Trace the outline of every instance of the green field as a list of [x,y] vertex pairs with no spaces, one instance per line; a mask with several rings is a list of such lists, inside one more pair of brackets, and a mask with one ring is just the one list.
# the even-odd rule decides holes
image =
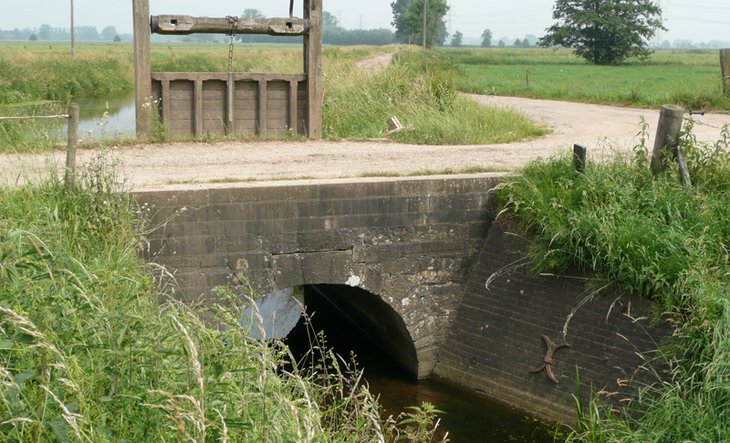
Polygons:
[[[432,53],[424,58],[409,48],[391,46],[387,47],[328,47],[324,49],[325,95],[323,125],[325,139],[360,139],[383,138],[389,117],[397,116],[408,128],[389,137],[396,141],[421,144],[468,144],[508,142],[542,135],[545,131],[515,112],[480,106],[456,94],[456,71],[444,58]],[[67,44],[7,44],[0,47],[0,115],[55,114],[64,111],[69,100],[92,97],[102,99],[132,93],[133,55],[129,44],[97,44],[80,46],[75,59],[71,58]],[[228,46],[223,44],[161,44],[152,46],[152,71],[185,72],[219,72],[227,70]],[[295,45],[235,45],[233,71],[291,73],[302,71],[302,48]],[[63,138],[46,123],[4,123],[0,124],[0,152],[21,152],[53,149]],[[383,54],[403,52],[396,63],[381,71],[366,72],[356,67],[356,62]],[[163,128],[156,136],[157,140],[168,141]],[[203,136],[205,141],[216,141],[214,137]]]
[[697,110],[730,110],[730,98],[723,95],[718,51],[676,50],[656,51],[647,62],[633,61],[617,66],[596,66],[574,56],[570,50],[493,48],[443,50],[459,66],[460,74],[458,86],[460,90],[473,93],[572,101],[629,106],[655,108],[665,104],[674,104]]

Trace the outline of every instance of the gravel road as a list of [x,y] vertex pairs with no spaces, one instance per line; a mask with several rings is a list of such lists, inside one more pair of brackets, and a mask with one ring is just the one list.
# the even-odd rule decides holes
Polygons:
[[[508,144],[451,146],[425,146],[376,141],[243,142],[158,144],[129,146],[109,150],[112,157],[119,162],[121,174],[133,190],[140,190],[206,187],[216,183],[225,183],[276,180],[344,178],[378,174],[388,175],[413,173],[426,170],[439,171],[448,168],[459,170],[469,167],[487,168],[498,171],[512,171],[537,158],[549,156],[570,149],[574,143],[585,144],[593,158],[611,150],[629,151],[636,144],[642,116],[650,124],[649,133],[653,136],[658,118],[658,111],[597,105],[506,97],[467,95],[478,103],[514,109],[552,130],[550,134],[537,139]],[[12,185],[25,183],[47,175],[49,168],[62,169],[65,153],[57,152],[46,154],[0,154],[0,183]],[[695,133],[700,141],[712,142],[718,139],[723,125],[730,124],[730,114],[708,114],[696,117]],[[99,152],[89,150],[80,152],[80,162],[87,161]]]

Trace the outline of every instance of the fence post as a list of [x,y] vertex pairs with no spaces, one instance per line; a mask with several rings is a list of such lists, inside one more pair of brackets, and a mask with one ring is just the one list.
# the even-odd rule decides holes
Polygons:
[[587,148],[583,146],[578,144],[574,144],[573,155],[574,153],[574,163],[576,171],[581,174],[585,173],[586,160],[587,154]]
[[680,107],[664,105],[661,109],[651,161],[650,167],[654,178],[666,168],[666,153],[668,152],[675,156],[678,144],[678,138],[682,127],[683,121],[684,109]]
[[723,90],[726,95],[730,95],[730,49],[720,49],[720,60],[722,76],[723,84]]
[[66,189],[72,192],[76,190],[76,150],[78,143],[79,107],[79,105],[73,103],[69,105],[68,112],[69,117],[68,128],[68,141],[66,161],[65,180]]

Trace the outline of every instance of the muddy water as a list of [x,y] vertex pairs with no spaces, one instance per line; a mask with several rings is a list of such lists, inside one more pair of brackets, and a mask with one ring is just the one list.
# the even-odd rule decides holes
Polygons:
[[77,99],[80,109],[79,136],[82,140],[87,139],[103,139],[135,136],[135,110],[134,97],[130,95],[111,99]]
[[[358,363],[364,370],[365,377],[373,393],[380,396],[380,402],[384,406],[386,415],[395,415],[410,406],[419,405],[423,402],[430,402],[445,413],[441,418],[440,430],[449,433],[450,441],[456,443],[501,443],[508,442],[545,443],[554,441],[552,428],[511,409],[470,392],[434,380],[418,381],[396,364],[368,339],[366,332],[351,324],[332,306],[312,291],[305,288],[305,296],[308,312],[314,314],[311,320],[314,331],[324,331],[329,345],[340,355],[347,359],[351,352],[355,353]],[[295,353],[302,353],[308,346],[307,326],[301,321],[289,335],[287,340]]]

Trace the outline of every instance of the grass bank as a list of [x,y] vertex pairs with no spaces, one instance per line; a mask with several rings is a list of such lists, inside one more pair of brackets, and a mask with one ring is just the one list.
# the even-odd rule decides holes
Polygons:
[[443,50],[461,70],[458,87],[465,92],[618,105],[655,108],[665,104],[674,104],[697,110],[730,110],[730,97],[723,96],[718,52],[694,50],[662,50],[655,52],[647,62],[631,61],[619,66],[596,66],[574,56],[570,50],[493,48]]
[[482,106],[457,95],[456,85],[459,74],[445,57],[436,52],[423,53],[403,50],[396,57],[393,63],[381,72],[364,72],[353,65],[340,65],[328,74],[324,107],[324,132],[327,138],[381,138],[388,128],[387,121],[390,117],[396,116],[406,129],[388,136],[393,140],[406,143],[444,145],[507,143],[544,134],[545,130],[536,126],[525,117],[515,112]]
[[694,184],[692,188],[682,187],[675,168],[654,181],[648,168],[648,155],[645,145],[637,146],[633,157],[618,157],[610,162],[589,164],[585,175],[577,175],[569,157],[534,162],[503,189],[501,195],[504,207],[522,223],[535,239],[531,254],[538,268],[559,271],[573,265],[605,277],[630,290],[653,298],[662,314],[674,324],[675,333],[662,348],[665,363],[670,369],[670,377],[644,389],[630,411],[611,410],[597,401],[584,411],[571,440],[602,442],[677,442],[684,441],[711,442],[730,441],[730,271],[730,136],[726,128],[722,140],[712,146],[699,146],[688,133],[684,135],[683,143]]
[[140,214],[128,197],[119,194],[102,160],[81,181],[80,192],[69,194],[56,179],[36,188],[0,189],[0,435],[8,442],[47,441],[103,442],[142,441],[250,442],[255,441],[337,442],[392,441],[411,435],[414,441],[430,441],[433,407],[418,408],[401,424],[381,419],[378,405],[360,381],[360,373],[344,369],[326,350],[319,350],[321,365],[310,370],[283,369],[289,355],[285,346],[252,340],[240,323],[244,306],[226,290],[219,291],[219,306],[204,310],[205,317],[220,326],[212,330],[200,321],[202,310],[173,301],[151,277],[151,269],[137,256],[146,245],[141,233]]

